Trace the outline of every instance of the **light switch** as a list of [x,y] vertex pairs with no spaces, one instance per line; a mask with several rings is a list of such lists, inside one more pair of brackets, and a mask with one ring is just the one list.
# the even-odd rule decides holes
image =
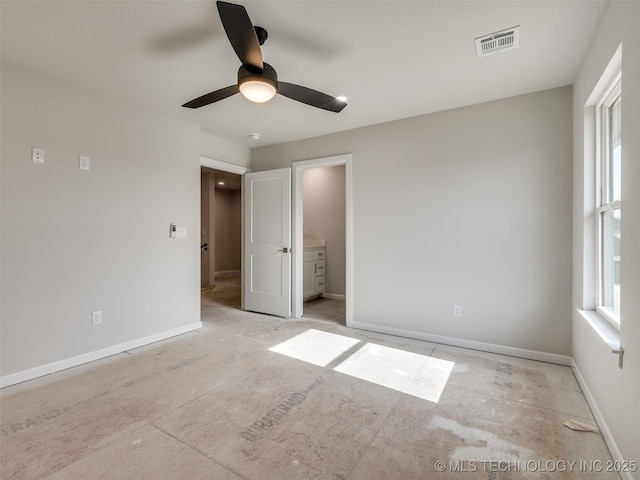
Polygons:
[[186,227],[177,227],[177,238],[186,238],[187,235],[187,231]]

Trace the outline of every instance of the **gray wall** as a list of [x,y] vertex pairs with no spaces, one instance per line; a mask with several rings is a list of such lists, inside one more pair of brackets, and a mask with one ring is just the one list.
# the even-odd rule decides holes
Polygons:
[[[201,135],[199,129],[189,124],[133,109],[4,63],[2,67],[2,185],[2,242],[1,371],[4,376],[199,323],[199,162]],[[187,227],[187,239],[169,239],[169,223]],[[31,147],[45,148],[45,165],[31,163]],[[91,171],[78,170],[78,154],[91,156]],[[95,310],[103,311],[103,325],[92,327],[89,314]]]
[[239,271],[241,268],[241,195],[240,190],[228,190],[217,188],[215,190],[215,272],[221,272],[235,270]]
[[304,226],[310,230],[306,238],[324,239],[326,243],[325,272],[325,289],[327,294],[345,295],[345,243],[346,233],[345,224],[346,220],[345,189],[345,166],[340,166],[306,169],[303,173],[303,218]]
[[[254,150],[251,163],[254,171],[290,166],[293,161],[352,153],[353,163],[354,321],[417,334],[425,333],[564,355],[571,352],[571,275],[572,87],[564,87],[542,92]],[[463,304],[463,317],[452,317],[452,304]]]
[[[637,411],[640,394],[640,288],[640,134],[640,30],[637,25],[640,18],[640,2],[611,2],[608,6],[600,26],[575,82],[574,95],[574,218],[573,347],[573,357],[577,368],[598,407],[595,412],[606,425],[605,434],[611,433],[622,456],[630,461],[640,459],[640,416]],[[595,267],[594,254],[594,165],[584,166],[590,144],[585,147],[585,104],[620,42],[622,46],[622,102],[623,154],[621,273],[621,317],[620,340],[625,350],[623,370],[618,369],[618,358],[579,314],[578,309],[593,309]],[[632,477],[640,480],[640,472],[636,472]]]

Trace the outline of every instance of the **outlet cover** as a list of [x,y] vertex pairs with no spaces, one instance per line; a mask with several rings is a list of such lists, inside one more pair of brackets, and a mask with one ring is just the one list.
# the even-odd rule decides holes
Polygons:
[[43,164],[44,162],[44,150],[40,148],[33,147],[32,150],[32,162],[34,163]]
[[81,155],[79,157],[79,169],[84,170],[90,170],[90,157]]
[[462,305],[454,304],[453,307],[453,313],[452,311],[453,316],[457,317],[461,317],[462,315]]
[[93,311],[95,312],[91,312],[91,321],[92,325],[98,325],[102,323],[102,311]]

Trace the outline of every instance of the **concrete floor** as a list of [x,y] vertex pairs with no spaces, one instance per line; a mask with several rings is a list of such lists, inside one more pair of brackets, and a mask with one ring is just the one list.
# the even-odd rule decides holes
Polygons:
[[304,302],[303,307],[303,317],[306,318],[320,320],[325,320],[337,323],[344,326],[346,325],[345,304],[345,300],[326,299],[328,298],[318,297]]
[[359,480],[418,479],[617,479],[617,474],[596,471],[611,458],[600,433],[574,432],[561,424],[569,418],[596,425],[571,368],[348,329],[331,320],[287,320],[239,311],[238,290],[220,281],[213,290],[202,292],[203,329],[106,359],[1,390],[1,479],[135,479],[244,480],[347,479]]

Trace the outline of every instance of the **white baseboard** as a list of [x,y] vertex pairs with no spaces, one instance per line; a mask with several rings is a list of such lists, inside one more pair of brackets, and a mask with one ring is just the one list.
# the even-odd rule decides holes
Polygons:
[[445,336],[430,334],[424,332],[395,328],[360,322],[353,322],[349,326],[353,328],[421,340],[429,342],[459,347],[528,359],[540,361],[567,366],[571,366],[572,357],[568,356],[513,347],[493,344]]
[[104,358],[179,335],[202,328],[202,322],[198,321],[187,325],[130,341],[95,351],[43,365],[0,377],[0,388],[2,388],[50,374],[76,366]]
[[[571,363],[571,367],[593,414],[596,421],[614,461],[624,462],[624,459],[610,430],[598,406],[596,401],[589,388],[575,361],[572,358]],[[633,480],[632,472],[620,472],[619,474],[621,479],[626,480]]]
[[236,275],[241,274],[241,270],[227,270],[223,271],[216,271],[215,274],[216,276],[221,275],[221,276],[228,275]]
[[339,294],[325,293],[323,294],[324,298],[346,301],[344,300],[346,299],[345,295]]

